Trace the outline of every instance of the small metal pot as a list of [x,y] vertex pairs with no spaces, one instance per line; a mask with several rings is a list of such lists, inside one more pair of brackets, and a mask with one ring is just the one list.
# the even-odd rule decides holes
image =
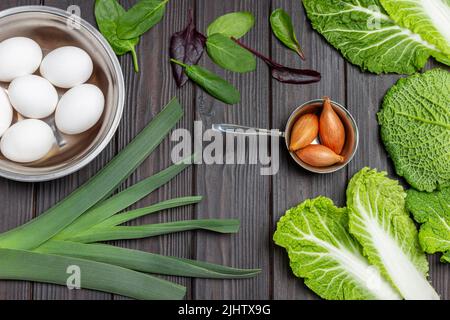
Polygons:
[[[341,154],[345,159],[343,163],[339,163],[326,167],[314,167],[300,160],[294,152],[289,151],[290,155],[298,165],[307,170],[316,173],[331,173],[339,170],[343,168],[351,161],[355,154],[358,147],[359,139],[359,134],[357,124],[352,116],[343,106],[336,102],[332,101],[332,106],[334,110],[340,118],[344,126],[346,135],[346,141],[343,150]],[[250,135],[265,135],[283,137],[285,141],[286,148],[289,150],[290,135],[294,124],[302,115],[309,113],[315,113],[319,115],[323,107],[324,99],[317,99],[306,102],[295,109],[290,116],[287,121],[284,132],[279,130],[271,130],[254,128],[242,126],[226,124],[216,124],[212,126],[214,130],[226,133]],[[317,137],[313,144],[321,143]],[[251,129],[250,134],[244,131]]]
[[[51,180],[65,176],[78,170],[90,163],[106,146],[114,135],[122,116],[125,98],[125,87],[121,67],[114,52],[105,39],[94,27],[84,20],[77,17],[73,17],[67,12],[56,8],[43,6],[22,6],[0,12],[0,41],[13,37],[21,36],[28,37],[39,43],[45,54],[54,49],[64,46],[76,46],[85,50],[92,58],[94,65],[94,72],[88,83],[97,85],[102,91],[105,97],[105,107],[102,117],[95,127],[79,135],[62,135],[56,131],[56,137],[58,142],[45,158],[32,163],[22,164],[12,162],[0,155],[0,176],[14,180],[34,182]],[[54,121],[50,118],[42,119],[50,124]],[[58,89],[60,97],[66,90]],[[20,115],[15,114],[15,121],[20,120]],[[6,88],[8,83],[0,83],[2,87]]]

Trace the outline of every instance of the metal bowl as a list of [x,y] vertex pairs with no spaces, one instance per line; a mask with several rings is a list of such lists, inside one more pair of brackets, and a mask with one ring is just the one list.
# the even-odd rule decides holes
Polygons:
[[[359,139],[359,134],[356,122],[350,113],[343,106],[336,102],[331,101],[331,105],[343,123],[346,135],[346,141],[341,154],[344,158],[344,162],[335,164],[327,167],[314,167],[306,163],[299,159],[295,152],[289,151],[291,156],[298,165],[309,171],[316,173],[331,173],[339,170],[345,167],[353,158],[358,147]],[[289,150],[290,135],[294,124],[302,115],[309,113],[315,113],[319,115],[323,107],[324,99],[317,99],[306,102],[295,109],[289,118],[286,125],[285,132],[285,141],[287,149]],[[320,142],[317,138],[313,143],[318,143]]]
[[[14,180],[31,182],[52,180],[68,175],[82,168],[92,161],[107,146],[117,129],[123,112],[125,97],[125,87],[121,67],[114,52],[101,34],[91,25],[82,19],[75,19],[67,12],[56,8],[43,6],[22,6],[0,12],[0,41],[13,37],[20,36],[28,37],[39,43],[45,55],[50,51],[59,47],[70,45],[82,48],[91,56],[94,64],[94,71],[88,83],[97,85],[102,91],[105,97],[105,108],[101,119],[93,128],[79,135],[63,135],[57,138],[65,140],[65,146],[56,145],[45,158],[32,163],[21,164],[10,161],[0,154],[0,176]],[[58,89],[58,93],[61,95],[68,90]],[[14,121],[20,120],[20,115],[15,114]],[[0,83],[2,87],[7,88],[8,83]],[[43,121],[52,122],[51,117]]]

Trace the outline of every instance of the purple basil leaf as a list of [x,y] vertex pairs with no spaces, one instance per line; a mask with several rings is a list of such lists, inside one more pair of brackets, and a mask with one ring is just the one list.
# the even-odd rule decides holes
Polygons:
[[279,81],[284,83],[297,84],[307,84],[317,82],[321,80],[321,75],[318,71],[303,69],[296,69],[285,67],[271,67],[271,74],[273,78]]
[[[170,56],[171,58],[182,62],[188,65],[194,65],[198,63],[203,53],[206,41],[205,36],[196,30],[193,20],[192,9],[189,12],[189,22],[185,29],[172,35],[170,43]],[[172,63],[172,69],[174,77],[178,87],[182,87],[188,80],[188,78],[184,72],[183,68],[179,65]]]
[[297,84],[307,84],[317,82],[321,80],[321,74],[315,70],[301,69],[290,68],[282,65],[265,56],[261,53],[253,49],[242,43],[238,39],[232,38],[237,44],[251,52],[256,56],[264,61],[269,67],[271,71],[271,76],[275,79],[279,81],[284,83]]

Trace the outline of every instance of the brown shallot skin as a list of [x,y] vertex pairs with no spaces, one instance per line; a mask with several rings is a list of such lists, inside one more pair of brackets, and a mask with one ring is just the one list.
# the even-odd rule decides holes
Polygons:
[[299,159],[308,164],[314,167],[327,167],[335,164],[344,162],[344,157],[337,154],[332,150],[322,145],[316,144],[318,145],[310,145],[296,152],[296,154],[299,158]]
[[289,149],[292,151],[296,151],[307,146],[312,143],[314,139],[318,136],[319,128],[319,117],[315,114],[310,113],[302,116],[296,121],[291,131]]
[[338,155],[342,152],[345,142],[345,130],[341,120],[332,107],[331,102],[329,97],[324,97],[323,109],[321,113],[319,124],[319,133],[321,144],[329,148],[333,151]]

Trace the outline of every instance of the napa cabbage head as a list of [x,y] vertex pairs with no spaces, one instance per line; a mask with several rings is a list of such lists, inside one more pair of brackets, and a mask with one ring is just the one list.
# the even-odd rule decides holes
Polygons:
[[348,231],[348,212],[346,208],[337,208],[329,198],[320,197],[311,200],[307,200],[295,207],[288,210],[278,223],[274,238],[275,243],[285,248],[288,253],[291,267],[295,275],[304,279],[306,285],[322,298],[335,300],[392,299],[401,299],[397,292],[380,274],[377,269],[363,256],[361,247]]
[[386,172],[379,172],[368,168],[364,168],[352,177],[347,189],[347,205],[349,212],[349,231],[359,242],[363,248],[364,255],[368,258],[369,262],[378,268],[383,276],[396,288],[405,299],[424,300],[439,299],[438,295],[427,280],[428,264],[426,257],[419,244],[418,233],[414,223],[405,208],[405,200],[406,194],[397,181],[388,178]]

